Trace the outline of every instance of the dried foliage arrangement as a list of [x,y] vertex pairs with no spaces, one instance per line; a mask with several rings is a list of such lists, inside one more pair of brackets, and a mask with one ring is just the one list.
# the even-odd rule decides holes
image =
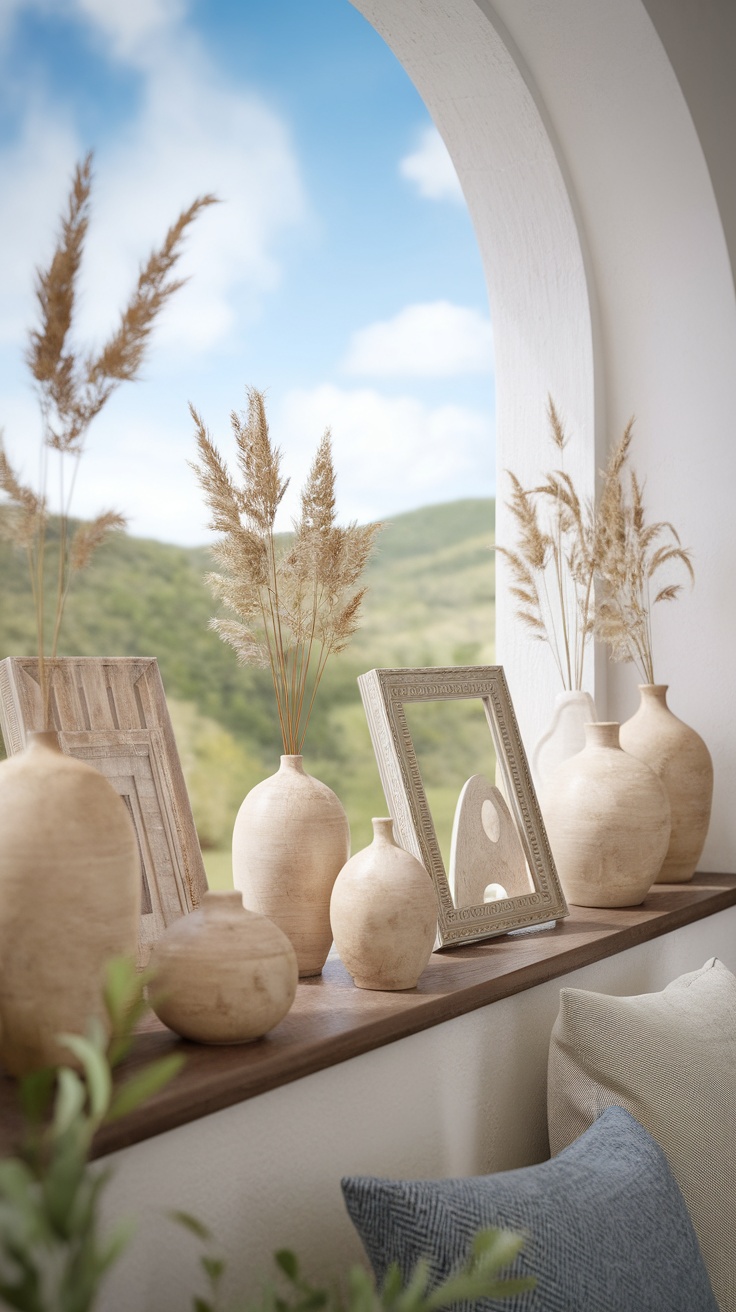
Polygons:
[[[549,643],[564,689],[581,689],[585,649],[592,635],[609,645],[612,659],[634,661],[644,681],[654,683],[651,623],[651,606],[678,596],[682,586],[666,584],[651,598],[652,581],[664,565],[679,561],[694,579],[690,550],[683,548],[674,527],[668,522],[645,523],[642,485],[628,463],[634,423],[632,418],[612,453],[605,471],[597,506],[580,498],[569,475],[562,467],[545,474],[540,485],[527,490],[509,470],[512,488],[508,505],[520,533],[516,551],[497,547],[509,562],[512,580],[511,593],[518,600],[517,615],[534,638]],[[547,409],[552,441],[561,458],[568,440],[551,396]]]
[[635,472],[627,467],[633,424],[632,419],[612,454],[605,475],[597,516],[599,545],[597,570],[600,583],[595,620],[595,635],[607,644],[614,661],[634,661],[644,683],[655,683],[652,645],[651,610],[659,602],[673,600],[681,590],[681,584],[666,584],[658,589],[653,598],[654,578],[664,566],[676,562],[684,567],[692,583],[694,576],[690,550],[682,547],[676,530],[667,520],[646,524],[642,487]]
[[366,590],[358,585],[382,524],[337,526],[336,522],[335,481],[329,429],[323,435],[301,496],[299,516],[290,539],[279,538],[273,530],[276,514],[289,482],[281,478],[281,451],[272,445],[262,392],[249,388],[247,414],[231,413],[241,484],[235,482],[197,411],[191,406],[200,461],[192,464],[211,512],[210,527],[221,535],[212,551],[223,572],[207,575],[211,590],[238,619],[211,619],[211,627],[234,648],[241,664],[254,664],[271,670],[285,755],[300,755],[319,683],[329,657],[344,650],[357,628],[361,602]]
[[[91,522],[72,524],[71,508],[79,466],[91,424],[121,383],[137,379],[156,318],[184,281],[170,276],[181,252],[184,234],[199,213],[217,199],[209,194],[198,198],[170,227],[160,248],[154,251],[142,267],[134,291],[114,331],[98,353],[79,351],[70,341],[74,322],[76,287],[89,222],[93,159],[90,153],[76,169],[50,266],[37,271],[35,288],[41,324],[30,332],[26,360],[37,390],[42,424],[38,491],[24,482],[10,463],[0,435],[0,488],[10,506],[0,518],[0,531],[27,554],[36,619],[40,679],[46,724],[48,720],[48,682],[46,660],[56,658],[65,605],[74,576],[87,567],[98,547],[111,532],[124,528],[127,520],[115,510],[104,511]],[[48,558],[56,535],[55,597],[48,608],[46,590]],[[53,464],[58,516],[51,532],[50,490]]]
[[517,615],[534,639],[548,642],[564,688],[570,690],[582,688],[585,648],[593,633],[594,617],[594,579],[598,563],[599,543],[593,506],[579,498],[571,478],[562,467],[564,451],[568,440],[551,396],[547,405],[551,439],[559,458],[561,467],[548,472],[539,486],[526,490],[515,475],[508,470],[512,485],[509,507],[520,536],[516,551],[496,546],[509,563],[512,581],[511,592],[518,602]]

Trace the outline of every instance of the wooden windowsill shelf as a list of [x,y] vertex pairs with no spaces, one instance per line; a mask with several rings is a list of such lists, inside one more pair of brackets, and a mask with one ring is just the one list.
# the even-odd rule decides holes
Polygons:
[[[282,1022],[267,1037],[249,1045],[212,1047],[183,1042],[152,1017],[145,1023],[124,1069],[125,1074],[176,1048],[186,1054],[185,1068],[167,1088],[122,1121],[102,1129],[95,1144],[97,1157],[140,1141],[529,988],[736,905],[736,874],[698,874],[689,885],[656,885],[640,907],[612,911],[572,907],[570,916],[555,926],[434,953],[415,991],[386,993],[356,989],[339,959],[329,959],[321,977],[299,983],[295,1004]],[[0,1074],[0,1154],[13,1150],[20,1127],[13,1080]]]

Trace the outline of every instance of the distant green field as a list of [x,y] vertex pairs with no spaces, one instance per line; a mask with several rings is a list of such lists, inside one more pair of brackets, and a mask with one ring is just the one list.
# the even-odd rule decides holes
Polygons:
[[[121,535],[106,545],[69,598],[61,655],[154,655],[158,658],[208,874],[213,886],[227,887],[231,879],[228,848],[234,819],[243,796],[254,784],[278,768],[281,746],[269,674],[265,671],[239,668],[234,654],[206,626],[214,607],[202,576],[213,566],[206,549],[187,549]],[[477,499],[432,506],[397,516],[380,535],[378,550],[367,571],[368,588],[361,627],[348,651],[332,660],[319,692],[305,746],[305,768],[337,791],[349,815],[354,852],[371,840],[371,816],[387,813],[356,682],[357,674],[374,667],[493,663],[495,630],[494,501]],[[23,558],[0,540],[0,655],[33,655],[33,620]],[[428,746],[424,765],[432,779],[445,768],[449,750],[473,760],[479,726],[459,724]]]

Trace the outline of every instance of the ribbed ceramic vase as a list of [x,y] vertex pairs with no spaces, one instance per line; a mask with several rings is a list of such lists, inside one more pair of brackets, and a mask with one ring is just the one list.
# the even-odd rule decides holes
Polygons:
[[330,914],[335,944],[340,957],[359,988],[390,991],[414,988],[429,959],[435,943],[437,923],[437,900],[432,880],[418,860],[395,843],[391,818],[373,818],[373,842],[349,860],[338,875],[332,894]]
[[149,990],[151,1005],[163,1023],[186,1039],[209,1044],[235,1044],[259,1039],[283,1019],[295,999],[298,977],[296,954],[286,935],[266,917],[243,907],[241,893],[234,891],[205,892],[199,909],[173,922],[153,947],[150,966],[155,975]]
[[583,749],[585,745],[585,723],[597,721],[596,707],[589,693],[579,690],[564,690],[557,695],[550,723],[532,750],[531,764],[535,785],[540,792],[551,775],[563,762]]
[[586,744],[583,751],[563,762],[549,779],[541,800],[545,825],[558,874],[568,903],[591,907],[622,907],[640,904],[659,873],[667,850],[670,832],[670,806],[664,786],[650,768],[620,748],[619,723],[586,724]]
[[331,891],[338,873],[349,857],[350,841],[348,820],[339,799],[329,787],[305,772],[301,755],[283,755],[279,771],[260,783],[247,795],[238,812],[233,832],[233,878],[235,887],[242,893],[244,906],[268,917],[288,936],[296,951],[300,978],[320,974],[332,942],[329,912]]
[[84,1033],[91,1017],[104,1018],[102,991],[106,964],[112,956],[136,954],[140,922],[141,875],[136,835],[124,804],[104,775],[86,763],[61,753],[56,733],[35,733],[24,751],[0,764],[0,1058],[5,1069],[17,1077],[57,1062],[72,1063],[70,1052],[55,1041],[62,1032]]

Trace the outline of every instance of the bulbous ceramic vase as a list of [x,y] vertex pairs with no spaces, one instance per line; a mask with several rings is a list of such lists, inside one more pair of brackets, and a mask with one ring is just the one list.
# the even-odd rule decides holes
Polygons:
[[279,771],[253,788],[240,807],[235,823],[233,837],[233,883],[242,894],[245,906],[268,917],[284,931],[296,950],[300,977],[320,974],[332,942],[329,912],[330,896],[338,873],[349,857],[350,841],[348,819],[338,798],[330,788],[304,771],[301,755],[283,755]]
[[619,747],[619,723],[586,724],[586,747],[565,762],[552,774],[542,795],[541,804],[550,845],[565,896],[569,903],[593,907],[620,907],[640,904],[660,871],[670,836],[670,806],[664,787],[651,769]]
[[429,959],[434,946],[437,926],[437,902],[432,880],[418,860],[395,843],[391,818],[373,818],[374,841],[347,862],[337,877],[331,898],[330,915],[336,948],[346,968],[359,988],[390,991],[414,988]]

